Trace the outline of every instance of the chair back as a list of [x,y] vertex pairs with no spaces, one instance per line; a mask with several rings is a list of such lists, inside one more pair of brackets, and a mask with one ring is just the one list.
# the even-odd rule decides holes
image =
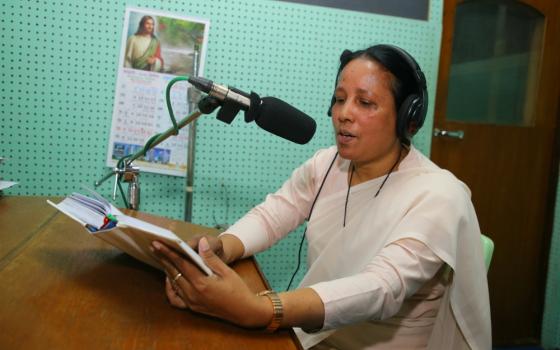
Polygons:
[[481,234],[481,238],[482,244],[485,263],[486,269],[488,271],[492,258],[494,250],[494,243],[490,238],[483,234]]

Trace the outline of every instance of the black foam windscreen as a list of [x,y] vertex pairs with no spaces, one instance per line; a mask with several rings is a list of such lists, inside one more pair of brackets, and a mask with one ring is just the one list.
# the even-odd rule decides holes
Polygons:
[[310,141],[314,134],[316,129],[316,122],[309,116],[283,101],[273,97],[265,97],[260,100],[262,101],[255,119],[256,124],[263,129],[280,137],[299,144],[305,144]]

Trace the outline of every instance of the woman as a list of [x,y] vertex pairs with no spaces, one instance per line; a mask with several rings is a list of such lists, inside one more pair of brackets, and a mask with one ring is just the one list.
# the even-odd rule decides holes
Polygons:
[[[294,172],[289,180],[217,239],[207,237],[194,242],[205,261],[217,274],[207,278],[191,264],[158,242],[152,243],[167,271],[166,292],[172,305],[215,316],[246,327],[299,327],[296,332],[304,347],[351,349],[491,349],[488,291],[477,220],[471,203],[469,189],[450,173],[439,168],[410,145],[410,138],[422,126],[427,105],[424,76],[413,58],[396,46],[378,45],[364,50],[343,53],[330,111],[336,137],[336,147],[321,150]],[[298,289],[289,292],[254,295],[226,264],[266,249],[307,219],[308,271]]]

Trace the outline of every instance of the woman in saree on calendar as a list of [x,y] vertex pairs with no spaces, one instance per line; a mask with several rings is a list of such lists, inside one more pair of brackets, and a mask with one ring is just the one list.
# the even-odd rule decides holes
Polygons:
[[155,27],[155,22],[153,17],[146,15],[141,18],[136,33],[128,38],[125,53],[124,67],[150,71],[159,72],[163,72],[163,60],[161,54],[161,47],[159,39],[154,35]]
[[[204,275],[189,261],[159,242],[152,244],[166,270],[166,293],[171,305],[224,319],[241,326],[273,331],[280,327],[293,327],[304,348],[325,349],[491,349],[491,339],[488,289],[479,227],[467,186],[449,172],[438,167],[412,145],[411,139],[424,122],[428,101],[424,75],[413,57],[400,48],[390,45],[376,45],[366,49],[342,52],[329,114],[332,118],[336,145],[319,151],[295,171],[277,192],[272,194],[218,237],[202,237],[189,242],[215,273],[211,276]],[[281,292],[263,291],[255,295],[227,264],[269,248],[305,221],[308,244],[307,272],[296,289]]]

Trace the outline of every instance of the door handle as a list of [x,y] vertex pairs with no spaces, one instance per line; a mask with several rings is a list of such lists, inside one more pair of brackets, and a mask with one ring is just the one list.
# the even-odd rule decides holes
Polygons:
[[433,134],[434,137],[447,137],[452,138],[463,139],[464,137],[464,131],[460,130],[453,131],[441,130],[437,128],[435,128]]

